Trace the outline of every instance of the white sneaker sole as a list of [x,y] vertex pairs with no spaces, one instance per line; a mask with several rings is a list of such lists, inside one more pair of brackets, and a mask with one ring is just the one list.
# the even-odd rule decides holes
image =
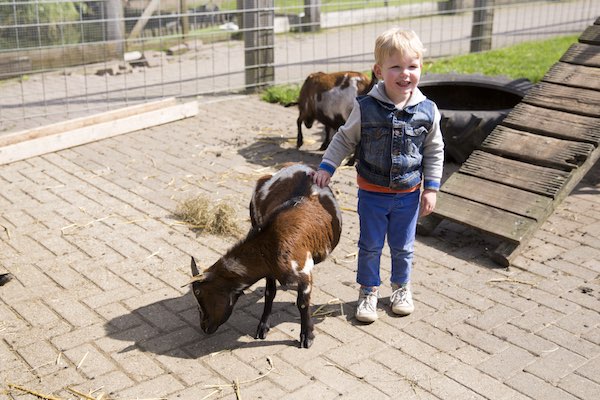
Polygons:
[[378,319],[378,315],[376,314],[372,315],[355,315],[355,318],[359,321],[368,323],[373,322]]

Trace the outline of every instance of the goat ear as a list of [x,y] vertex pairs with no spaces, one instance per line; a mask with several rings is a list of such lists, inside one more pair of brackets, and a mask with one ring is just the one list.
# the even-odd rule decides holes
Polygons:
[[191,264],[192,276],[194,276],[194,277],[200,274],[199,270],[198,270],[196,262],[193,256],[191,258]]

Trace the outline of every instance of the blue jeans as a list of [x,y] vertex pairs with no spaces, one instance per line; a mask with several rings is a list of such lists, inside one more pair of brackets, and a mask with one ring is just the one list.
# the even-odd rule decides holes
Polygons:
[[410,281],[417,221],[418,217],[420,194],[419,190],[409,193],[392,194],[371,192],[359,189],[358,196],[358,210],[360,225],[357,282],[364,286],[380,286],[381,282],[380,273],[380,260],[386,237],[390,248],[392,263],[391,283],[404,284]]

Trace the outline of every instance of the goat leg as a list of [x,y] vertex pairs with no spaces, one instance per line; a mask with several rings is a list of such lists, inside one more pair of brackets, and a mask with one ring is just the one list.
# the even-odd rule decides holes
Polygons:
[[297,306],[300,312],[301,320],[300,347],[303,348],[310,348],[313,343],[315,337],[313,332],[314,328],[313,322],[310,313],[310,304],[311,286],[310,281],[306,282],[299,282],[298,288]]
[[296,147],[299,148],[303,145],[303,141],[302,124],[303,122],[301,118],[298,118],[297,121],[297,142]]
[[265,299],[265,303],[263,312],[256,332],[255,339],[265,339],[267,334],[270,329],[269,319],[272,311],[272,307],[275,296],[277,291],[276,284],[276,279],[268,277],[266,278]]
[[326,150],[331,140],[331,136],[332,129],[326,126],[325,129],[325,137],[323,142],[319,150],[322,151]]

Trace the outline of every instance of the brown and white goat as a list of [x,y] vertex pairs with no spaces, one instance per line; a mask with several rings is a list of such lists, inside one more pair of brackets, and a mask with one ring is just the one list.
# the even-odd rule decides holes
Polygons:
[[328,73],[318,72],[310,74],[302,85],[298,98],[299,116],[297,120],[297,148],[301,147],[303,142],[302,126],[303,122],[310,130],[315,120],[325,125],[325,138],[319,150],[325,150],[328,146],[332,136],[346,121],[352,111],[354,99],[359,95],[367,94],[376,80],[369,77],[359,72],[349,71],[342,72]]
[[305,165],[296,164],[282,169],[275,174],[262,177],[257,182],[250,205],[252,227],[246,238],[235,245],[212,266],[200,273],[193,257],[191,263],[193,292],[199,304],[201,327],[206,334],[214,333],[230,316],[236,302],[243,291],[261,279],[266,277],[265,303],[263,313],[257,328],[255,338],[264,340],[270,328],[269,320],[276,291],[276,280],[283,284],[297,284],[297,304],[301,317],[300,347],[309,348],[314,340],[313,324],[310,312],[310,298],[312,287],[312,270],[315,265],[324,260],[339,242],[341,231],[341,213],[334,195],[328,187],[320,188],[312,182],[313,170]]

